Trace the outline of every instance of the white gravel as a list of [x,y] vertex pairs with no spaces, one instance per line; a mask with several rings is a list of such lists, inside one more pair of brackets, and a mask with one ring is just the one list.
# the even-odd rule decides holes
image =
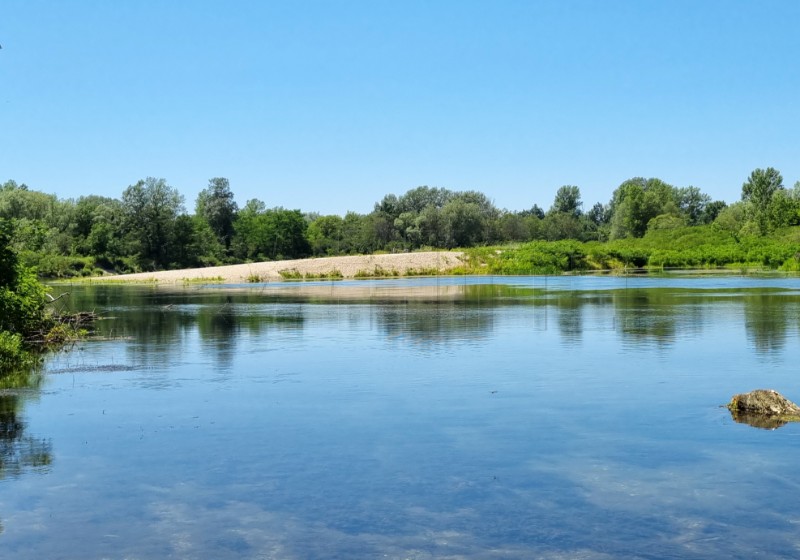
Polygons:
[[451,252],[426,252],[317,258],[297,260],[273,261],[214,267],[176,270],[108,276],[91,280],[101,280],[130,281],[135,282],[156,280],[160,283],[174,283],[221,278],[228,283],[245,283],[249,281],[265,282],[282,280],[281,271],[291,271],[303,276],[320,276],[338,272],[346,279],[378,270],[395,271],[400,275],[408,275],[416,271],[425,271],[436,270],[443,274],[462,264],[463,253],[455,251]]

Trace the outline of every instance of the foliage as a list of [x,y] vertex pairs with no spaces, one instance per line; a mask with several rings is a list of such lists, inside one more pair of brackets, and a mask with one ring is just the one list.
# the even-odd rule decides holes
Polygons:
[[[405,252],[428,248],[469,248],[486,270],[546,270],[614,268],[637,266],[732,266],[736,263],[791,267],[793,261],[785,261],[783,243],[754,242],[754,238],[776,241],[787,228],[800,226],[800,182],[792,190],[783,189],[782,178],[775,169],[755,170],[742,187],[742,200],[728,206],[724,201],[714,201],[697,187],[675,187],[659,179],[636,177],[619,184],[606,204],[598,202],[585,211],[577,185],[560,186],[547,213],[537,203],[522,211],[499,209],[483,192],[419,186],[399,195],[387,194],[367,213],[347,212],[344,216],[316,214],[271,207],[255,198],[239,209],[227,178],[213,177],[197,197],[192,215],[184,212],[183,197],[163,179],[148,178],[126,188],[119,199],[90,195],[66,201],[10,181],[0,186],[0,216],[16,223],[7,247],[28,268],[35,267],[39,275],[60,278],[153,269],[199,267],[246,262],[382,252]],[[1,273],[13,274],[13,270],[4,266]]]
[[750,203],[748,207],[751,211],[752,219],[756,224],[761,235],[765,235],[769,230],[770,226],[769,213],[769,207],[774,195],[783,188],[783,180],[781,174],[773,168],[757,169],[753,171],[748,179],[742,186],[742,201]]
[[230,247],[234,232],[234,224],[238,209],[227,178],[211,178],[208,187],[199,193],[196,203],[196,216],[205,221],[216,236],[218,241],[227,251]]
[[140,263],[144,269],[165,268],[172,261],[172,252],[176,246],[177,220],[179,215],[183,213],[183,196],[175,189],[167,184],[165,180],[150,177],[128,187],[122,194],[123,216],[123,230],[133,242],[133,252],[139,255]]
[[302,258],[308,256],[312,250],[306,236],[307,224],[300,210],[286,210],[282,208],[266,209],[263,202],[255,199],[249,201],[241,211],[235,224],[234,254],[241,260],[276,260]]
[[579,186],[561,186],[557,191],[551,212],[562,213],[578,217],[582,214],[581,208],[582,204]]
[[20,263],[11,245],[13,237],[13,224],[8,220],[0,219],[0,378],[20,368],[28,366],[35,362],[35,358],[26,346],[26,341],[37,333],[47,332],[53,323],[45,312],[46,294],[44,288],[37,280],[35,274]]
[[0,331],[0,379],[1,379],[22,369],[33,366],[36,362],[34,356],[25,349],[22,338],[19,334],[4,331]]

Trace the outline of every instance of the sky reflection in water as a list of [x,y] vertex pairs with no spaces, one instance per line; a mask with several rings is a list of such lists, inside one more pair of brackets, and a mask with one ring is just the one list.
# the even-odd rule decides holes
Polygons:
[[[24,466],[0,480],[0,558],[664,558],[795,557],[799,543],[797,423],[769,432],[734,423],[722,405],[736,392],[771,386],[797,399],[798,329],[800,325],[800,286],[796,279],[477,278],[353,283],[366,292],[354,298],[343,294],[350,283],[317,283],[328,295],[284,286],[231,291],[216,288],[172,293],[147,287],[71,287],[73,305],[107,315],[98,328],[116,340],[84,343],[74,351],[54,357],[42,388],[13,394],[13,422],[3,415],[5,440],[47,442],[48,464]],[[409,285],[429,292],[406,299],[396,291]]]

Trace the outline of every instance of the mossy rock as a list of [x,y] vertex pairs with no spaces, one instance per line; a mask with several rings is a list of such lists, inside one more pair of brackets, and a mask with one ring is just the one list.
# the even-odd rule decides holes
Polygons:
[[769,389],[760,389],[745,393],[734,395],[727,407],[730,411],[734,421],[765,429],[775,429],[784,425],[789,422],[800,422],[800,407],[776,391]]

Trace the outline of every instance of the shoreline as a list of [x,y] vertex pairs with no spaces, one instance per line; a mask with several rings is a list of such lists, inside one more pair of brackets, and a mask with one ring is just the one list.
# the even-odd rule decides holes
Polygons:
[[90,282],[147,282],[180,283],[207,280],[238,284],[284,281],[288,279],[317,279],[336,278],[381,277],[446,274],[464,264],[462,251],[430,251],[426,252],[326,257],[279,261],[270,261],[210,267],[114,275],[90,278]]

